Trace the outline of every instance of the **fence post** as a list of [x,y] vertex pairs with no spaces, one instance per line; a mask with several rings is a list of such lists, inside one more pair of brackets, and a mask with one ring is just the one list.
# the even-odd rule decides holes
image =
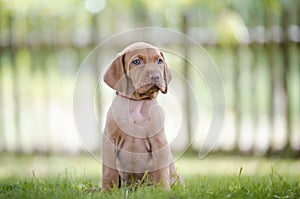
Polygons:
[[[91,36],[92,40],[91,44],[93,49],[97,44],[98,39],[99,35],[98,24],[98,16],[97,14],[93,14],[92,19],[92,25],[91,29],[92,31]],[[101,94],[101,89],[99,89],[98,84],[97,88],[97,92],[95,94],[96,105],[97,113],[99,118],[98,123],[99,121],[99,127],[102,127],[101,121],[102,115],[102,111]],[[94,66],[93,66],[95,78],[96,78],[100,75],[100,71],[98,67],[98,60],[96,59],[92,61]]]
[[284,105],[285,113],[286,133],[287,141],[285,146],[283,150],[284,155],[288,155],[287,156],[291,154],[291,147],[290,143],[291,135],[291,106],[289,92],[289,86],[290,64],[289,57],[288,36],[288,32],[289,16],[288,9],[284,4],[282,7],[282,16],[281,21],[283,32],[283,39],[280,46],[283,58],[283,80],[284,98],[284,102],[283,100]]
[[14,19],[12,15],[8,15],[9,24],[9,49],[10,59],[12,67],[13,79],[13,98],[14,110],[15,138],[15,148],[12,150],[16,153],[20,153],[21,151],[19,137],[20,139],[20,133],[21,129],[20,124],[20,106],[19,95],[20,91],[19,84],[19,75],[18,66],[17,66],[15,61],[16,57],[15,56],[16,52],[16,48],[14,38],[14,26],[13,28],[14,23]]
[[[297,25],[299,29],[300,26],[300,1],[298,1],[297,10]],[[300,103],[300,94],[299,92],[298,99],[298,106],[297,115],[299,116],[296,116],[296,120],[298,120],[298,124],[300,124],[300,106],[299,101]],[[300,85],[300,59],[298,56],[298,82]],[[295,154],[296,157],[300,157],[300,146],[298,146],[296,151]],[[298,39],[297,46],[297,52],[300,53],[300,42]],[[297,133],[300,133],[300,129],[297,129]],[[299,141],[298,144],[299,145],[300,145]],[[298,37],[300,37],[299,34]],[[300,128],[300,127],[299,126],[297,127]]]
[[276,96],[275,95],[276,86],[275,85],[276,80],[276,76],[274,64],[273,48],[275,47],[272,40],[268,40],[269,33],[268,31],[271,27],[271,15],[269,10],[269,6],[267,3],[263,3],[264,8],[263,8],[265,16],[264,26],[265,26],[264,42],[264,47],[266,51],[267,67],[270,76],[270,80],[269,85],[271,89],[269,95],[268,116],[268,120],[270,128],[269,133],[270,135],[269,140],[269,144],[267,152],[267,156],[271,156],[273,152],[273,144],[272,140],[274,140],[274,129],[275,109],[275,104],[274,100]]
[[[192,136],[191,122],[191,117],[190,94],[190,88],[188,84],[188,81],[185,81],[185,86],[184,84],[185,91],[184,89],[185,101],[185,106],[184,111],[187,128],[187,137],[189,148],[188,146],[188,151],[193,151],[192,145]],[[190,77],[189,73],[190,73],[188,61],[189,51],[189,44],[186,42],[188,41],[181,41],[183,42],[182,47],[183,45],[184,57],[184,64],[183,66],[184,70],[183,72],[184,78],[188,80]],[[183,34],[187,34],[188,30],[188,16],[184,13],[183,12],[182,21],[182,30]]]
[[[3,106],[4,108],[3,95],[3,72],[2,68],[3,50],[2,43],[0,43],[0,141],[0,152],[5,151],[6,144],[5,141],[4,124],[4,113]],[[2,23],[1,23],[4,16],[0,16],[0,33],[2,28]],[[2,6],[1,6],[0,7],[0,11],[3,11],[2,10]],[[0,6],[1,5],[1,2],[0,2]],[[0,13],[3,13],[1,12]]]
[[240,91],[241,93],[239,80],[240,76],[240,67],[239,60],[240,62],[239,48],[238,44],[229,45],[231,46],[229,47],[232,48],[234,58],[233,65],[233,106],[235,117],[234,119],[235,127],[236,141],[234,149],[236,151],[240,151],[239,146],[241,130],[241,119],[242,115],[241,110]]
[[[2,61],[3,52],[1,45],[0,47],[0,141],[0,152],[5,151],[6,144],[5,143],[4,123],[4,113],[3,106],[4,108],[3,95],[3,84],[2,79],[3,74],[1,61]],[[1,20],[1,17],[0,19]],[[1,22],[0,23],[1,25]]]

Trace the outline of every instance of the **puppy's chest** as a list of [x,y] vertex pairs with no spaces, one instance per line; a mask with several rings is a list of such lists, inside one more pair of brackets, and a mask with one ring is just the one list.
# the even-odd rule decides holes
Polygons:
[[129,116],[131,120],[131,122],[132,122],[137,125],[144,126],[148,125],[149,123],[150,125],[151,119],[149,116],[150,115],[145,115],[143,114],[139,111],[135,111],[133,112],[129,115]]
[[164,117],[162,108],[157,104],[152,105],[150,106],[146,104],[141,103],[132,104],[112,107],[113,114],[113,118],[116,124],[122,132],[124,134],[136,138],[147,138],[152,137],[158,134],[163,130],[164,126]]

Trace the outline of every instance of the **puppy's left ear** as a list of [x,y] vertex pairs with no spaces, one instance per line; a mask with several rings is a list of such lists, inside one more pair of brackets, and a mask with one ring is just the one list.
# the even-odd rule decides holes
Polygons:
[[165,60],[165,57],[162,51],[160,53],[164,60],[165,67],[167,79],[167,80],[169,84],[172,78],[172,73],[170,69]]
[[112,88],[117,91],[121,91],[119,92],[125,93],[127,88],[127,82],[125,73],[126,73],[124,65],[124,57],[126,55],[122,52],[121,51],[113,60],[105,73],[103,78],[105,83]]

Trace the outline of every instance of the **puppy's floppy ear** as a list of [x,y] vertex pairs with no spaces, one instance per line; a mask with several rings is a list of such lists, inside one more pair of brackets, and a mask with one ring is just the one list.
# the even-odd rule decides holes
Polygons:
[[111,63],[104,75],[103,79],[106,84],[115,90],[125,93],[127,88],[127,82],[125,73],[126,73],[124,64],[125,66],[124,60],[125,54],[122,52],[118,54]]
[[164,60],[165,68],[166,72],[165,70],[167,78],[167,80],[168,82],[166,83],[170,83],[170,82],[172,78],[172,73],[170,69],[165,60],[165,57],[162,51],[160,53]]

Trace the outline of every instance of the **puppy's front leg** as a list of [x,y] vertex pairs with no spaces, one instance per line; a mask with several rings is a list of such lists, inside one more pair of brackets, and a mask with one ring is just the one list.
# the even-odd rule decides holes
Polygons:
[[104,191],[108,191],[115,186],[117,186],[118,187],[120,182],[119,181],[119,175],[117,170],[109,167],[104,164],[102,164],[102,190]]
[[170,188],[170,176],[169,167],[165,167],[167,168],[162,168],[162,169],[150,172],[150,176],[152,180],[153,184],[157,184],[161,183],[166,190],[169,190]]
[[115,186],[119,187],[120,183],[120,180],[118,171],[116,169],[116,155],[115,148],[111,141],[108,139],[107,138],[105,134],[102,137],[102,187],[103,191],[108,191]]

